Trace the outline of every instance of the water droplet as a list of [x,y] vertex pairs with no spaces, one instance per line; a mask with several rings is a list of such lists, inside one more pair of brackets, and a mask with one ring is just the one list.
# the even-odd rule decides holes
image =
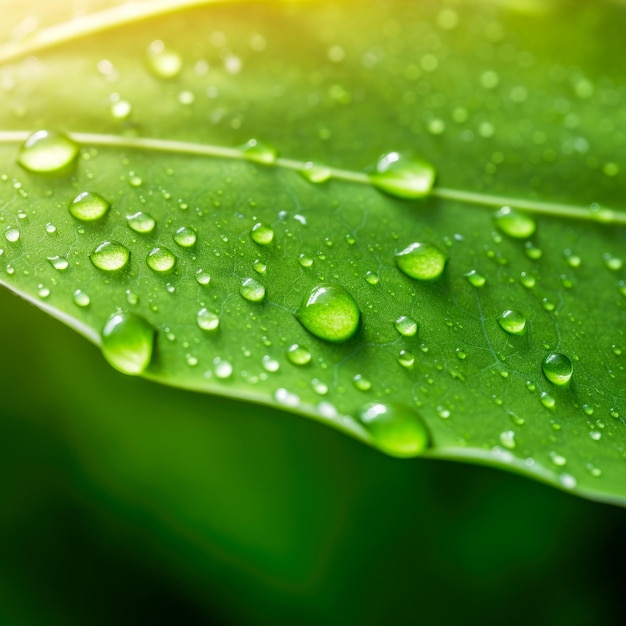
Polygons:
[[126,100],[120,99],[112,103],[110,107],[111,114],[114,118],[119,119],[125,119],[129,117],[132,111],[132,107],[131,103]]
[[559,386],[566,385],[570,381],[573,371],[572,361],[565,355],[560,353],[551,353],[543,359],[542,370],[547,379],[554,384]]
[[147,265],[154,271],[162,273],[171,271],[176,264],[176,258],[174,254],[165,247],[156,247],[150,251],[146,259]]
[[123,269],[129,262],[130,256],[130,252],[125,246],[118,242],[114,241],[105,241],[98,246],[90,255],[90,259],[94,266],[104,271],[117,271]]
[[60,171],[69,166],[75,159],[79,152],[78,144],[66,136],[52,131],[41,130],[32,134],[25,142],[20,149],[17,161],[24,168],[32,172],[41,173],[51,173]]
[[255,139],[250,139],[241,149],[246,159],[258,163],[266,165],[271,165],[275,163],[277,159],[277,150],[272,146],[263,143]]
[[183,63],[181,57],[178,53],[166,48],[162,41],[158,40],[152,42],[148,48],[147,55],[148,65],[153,74],[159,78],[168,79],[176,77],[181,71]]
[[276,372],[280,369],[280,365],[279,361],[269,355],[264,355],[262,358],[262,365],[265,370],[270,373]]
[[612,255],[608,253],[603,255],[603,262],[607,268],[613,271],[619,271],[623,266],[623,260],[620,258]]
[[528,258],[533,260],[537,260],[541,258],[543,254],[542,250],[534,245],[531,241],[525,243],[525,252]]
[[464,275],[472,286],[479,288],[484,286],[486,282],[486,278],[475,270],[471,270]]
[[219,379],[227,379],[232,375],[233,371],[233,367],[231,363],[227,360],[223,359],[219,357],[216,357],[213,362],[215,376]]
[[240,289],[240,293],[243,298],[250,302],[261,302],[264,300],[266,293],[265,287],[259,282],[253,278],[247,278],[242,281]]
[[551,460],[553,464],[559,467],[560,467],[564,466],[567,462],[567,458],[553,451],[552,450],[549,454]]
[[435,168],[429,163],[411,154],[392,152],[381,156],[376,165],[376,171],[370,175],[370,182],[379,189],[395,196],[409,199],[420,198],[428,195],[433,186],[436,174]]
[[147,234],[152,232],[156,225],[156,220],[149,214],[145,212],[139,211],[137,212],[126,216],[128,226],[134,231],[141,234]]
[[206,308],[201,308],[198,312],[196,317],[197,321],[197,325],[203,330],[209,331],[213,331],[217,330],[220,321],[219,316],[215,313],[211,311]]
[[525,239],[531,236],[536,231],[536,223],[532,218],[525,214],[517,211],[508,206],[504,206],[494,215],[494,219],[497,226],[503,233],[515,238]]
[[415,360],[415,356],[410,352],[405,350],[401,350],[398,357],[398,361],[400,365],[406,368],[412,368],[414,364]]
[[314,378],[311,382],[314,391],[319,395],[326,395],[328,392],[328,385],[322,381],[318,379]]
[[38,286],[38,295],[41,299],[45,299],[49,297],[51,292],[50,293],[50,289],[41,284],[39,285]]
[[334,342],[343,342],[353,336],[359,326],[360,318],[360,311],[354,299],[343,287],[333,284],[322,284],[313,288],[303,301],[296,315],[297,319],[309,332],[323,340]]
[[76,196],[69,206],[69,210],[72,216],[82,221],[91,221],[98,220],[104,217],[110,208],[110,203],[97,193],[89,192],[83,192]]
[[516,446],[515,437],[515,432],[511,430],[507,431],[500,432],[499,438],[501,445],[506,448],[510,450],[514,450]]
[[307,255],[301,254],[299,257],[298,261],[301,266],[305,268],[310,268],[313,264],[313,259]]
[[352,380],[355,388],[361,391],[369,391],[371,388],[371,382],[362,375],[357,373]]
[[288,348],[287,353],[287,357],[289,361],[293,364],[298,365],[304,365],[308,364],[311,360],[312,356],[308,349],[298,344],[293,344]]
[[253,267],[256,272],[260,274],[265,274],[267,269],[267,265],[263,262],[259,260],[257,260],[253,263]]
[[522,272],[520,276],[520,281],[523,286],[529,289],[533,288],[536,284],[536,279],[534,276],[530,275],[525,272]]
[[7,241],[11,243],[15,243],[19,241],[20,237],[20,232],[17,228],[13,227],[8,227],[6,231],[5,232],[5,237]]
[[366,274],[365,279],[367,283],[371,285],[375,285],[378,284],[379,280],[379,276],[375,272],[369,271]]
[[46,232],[49,234],[53,234],[55,233],[57,229],[55,225],[51,223],[47,223],[45,227]]
[[188,248],[194,246],[197,240],[197,236],[195,231],[190,227],[182,227],[177,230],[173,236],[173,238],[176,244],[184,248]]
[[498,319],[498,323],[505,332],[515,335],[520,335],[525,332],[526,320],[525,316],[520,312],[513,310],[505,310]]
[[577,483],[576,479],[571,475],[566,473],[562,473],[559,477],[559,481],[563,487],[568,489],[572,489],[576,487]]
[[272,242],[274,237],[274,233],[273,229],[269,226],[265,224],[261,223],[256,223],[252,228],[250,232],[250,236],[257,244],[262,245],[268,245]]
[[547,392],[542,392],[540,397],[540,401],[544,407],[549,408],[547,409],[552,409],[556,406],[556,402],[553,396],[552,396]]
[[410,337],[414,336],[417,332],[417,322],[411,318],[406,316],[401,316],[395,321],[394,326],[399,334],[406,337]]
[[429,435],[425,425],[420,416],[415,410],[405,405],[394,403],[370,403],[361,408],[358,415],[359,420],[371,435],[377,447],[388,454],[398,457],[412,457],[421,454],[429,445]]
[[83,308],[88,306],[91,301],[89,295],[83,291],[78,289],[73,292],[73,302],[78,306]]
[[312,183],[323,183],[330,179],[333,171],[328,167],[308,161],[300,171],[300,174],[308,181]]
[[211,278],[209,274],[205,271],[201,269],[199,269],[196,273],[195,277],[197,282],[199,284],[204,286],[209,284],[211,280]]
[[69,264],[68,260],[65,258],[57,255],[57,256],[46,257],[51,264],[53,268],[57,270],[62,271],[68,268]]
[[103,355],[112,366],[123,373],[131,375],[138,375],[145,371],[151,361],[156,332],[153,326],[142,317],[131,313],[118,312],[112,315],[105,324],[101,334]]
[[412,278],[420,280],[433,280],[439,278],[443,272],[448,257],[436,246],[430,243],[420,243],[416,242],[411,244],[406,248],[396,254],[396,263],[398,267],[403,273]]

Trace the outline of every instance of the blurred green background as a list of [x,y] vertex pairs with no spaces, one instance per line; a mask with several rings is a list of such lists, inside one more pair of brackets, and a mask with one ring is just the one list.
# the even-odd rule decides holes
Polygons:
[[0,293],[3,324],[2,358],[0,558],[0,624],[333,624],[447,623],[620,624],[622,578],[617,573],[625,558],[624,510],[582,500],[519,477],[494,470],[452,463],[389,458],[321,425],[293,415],[163,387],[115,373],[89,343],[5,290]]

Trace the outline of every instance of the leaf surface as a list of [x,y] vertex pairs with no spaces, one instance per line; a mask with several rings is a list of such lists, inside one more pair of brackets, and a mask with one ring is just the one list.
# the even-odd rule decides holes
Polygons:
[[[175,11],[170,3],[144,1],[140,20],[122,6],[95,4],[89,22],[103,27],[86,29],[84,18],[67,18],[58,30],[51,15],[34,34],[10,39],[0,51],[2,74],[0,217],[3,231],[0,280],[100,345],[102,330],[115,313],[139,315],[156,333],[155,349],[144,375],[170,385],[245,398],[319,419],[384,449],[384,438],[357,417],[370,402],[411,409],[426,426],[431,445],[424,455],[498,464],[594,498],[623,502],[626,450],[624,384],[625,317],[623,175],[624,70],[619,51],[626,13],[617,3],[597,3],[583,8],[568,2],[441,3],[440,2],[189,3]],[[375,189],[364,169],[392,150],[415,152],[435,166],[438,180],[429,197],[409,201]],[[357,329],[343,341],[322,340],[305,329],[301,308],[314,288],[330,284],[345,289],[361,312]],[[27,171],[18,164],[20,145],[38,128],[66,132],[82,147],[75,163],[56,175]],[[397,255],[415,243],[433,244],[446,255],[445,271],[435,280],[418,280],[402,271]],[[494,216],[503,204],[523,213],[537,231],[513,238]],[[97,220],[76,219],[74,199],[85,192],[101,196],[110,208]],[[569,384],[555,384],[543,373],[542,362],[552,354],[565,354],[574,369]],[[110,241],[127,249],[130,260],[115,272],[97,267],[98,247]],[[524,333],[507,334],[498,320],[508,309],[523,314]],[[257,152],[240,149],[252,137],[258,142]],[[299,171],[325,179],[314,184]],[[12,21],[24,28],[23,12]]]

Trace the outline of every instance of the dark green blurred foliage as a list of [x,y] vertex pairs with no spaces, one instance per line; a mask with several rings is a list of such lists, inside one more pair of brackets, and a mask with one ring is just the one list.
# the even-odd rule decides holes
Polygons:
[[79,624],[385,624],[398,623],[619,624],[619,580],[614,569],[626,555],[622,529],[626,516],[622,509],[587,502],[530,481],[490,469],[443,462],[393,460],[315,422],[263,408],[167,388],[118,374],[106,365],[96,349],[57,322],[4,291],[0,297],[4,332],[2,365],[0,557],[0,623],[24,625]]

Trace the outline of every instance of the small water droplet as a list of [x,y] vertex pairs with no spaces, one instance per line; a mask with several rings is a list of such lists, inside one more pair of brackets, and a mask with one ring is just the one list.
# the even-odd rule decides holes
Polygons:
[[49,297],[51,292],[50,293],[50,289],[41,284],[39,285],[38,286],[38,297],[42,299],[45,299]]
[[333,284],[320,284],[312,289],[307,297],[305,297],[296,315],[297,319],[309,332],[323,340],[334,342],[342,342],[352,337],[358,328],[360,320],[360,311],[354,299],[343,287]]
[[218,329],[220,320],[218,315],[211,311],[206,308],[201,308],[198,312],[196,318],[198,327],[203,330],[210,331],[214,331]]
[[178,53],[166,48],[162,41],[157,40],[152,42],[148,48],[147,55],[148,65],[153,74],[159,78],[166,79],[170,79],[176,77],[181,71],[183,63],[181,57]]
[[365,279],[367,283],[371,285],[375,285],[378,284],[379,280],[379,276],[375,272],[369,271],[365,274]]
[[215,376],[219,379],[223,380],[228,378],[232,375],[233,371],[233,367],[231,363],[227,360],[223,359],[219,357],[216,357],[213,362]]
[[197,240],[197,235],[195,231],[190,227],[181,227],[174,233],[173,238],[176,244],[184,248],[188,248],[194,246]]
[[5,237],[7,241],[11,243],[15,243],[19,241],[21,233],[17,228],[13,227],[8,227],[5,232]]
[[570,381],[573,371],[572,361],[565,355],[560,353],[551,353],[543,359],[542,370],[547,379],[554,384],[560,386],[566,385]]
[[279,361],[269,355],[264,355],[262,358],[262,365],[265,370],[270,373],[276,372],[280,369],[280,365]]
[[131,375],[138,375],[145,371],[151,361],[156,331],[153,326],[142,317],[131,313],[117,312],[108,319],[101,333],[103,355],[112,366],[123,373]]
[[537,260],[541,258],[543,254],[543,252],[540,248],[536,247],[531,241],[525,243],[525,252],[528,258],[533,260]]
[[259,282],[253,278],[247,278],[242,281],[240,289],[240,295],[249,302],[261,302],[264,300],[266,293],[265,287]]
[[45,227],[46,232],[49,234],[53,234],[55,233],[57,229],[55,225],[51,223],[47,223]]
[[540,398],[540,400],[543,406],[549,409],[555,409],[553,408],[557,405],[556,404],[554,397],[552,396],[547,392],[542,392]]
[[562,473],[559,477],[559,481],[563,487],[568,489],[572,489],[576,487],[577,483],[576,479],[571,475],[566,473]]
[[498,323],[505,332],[515,335],[520,335],[525,332],[526,322],[525,316],[520,312],[513,310],[505,310],[498,319]]
[[328,385],[322,381],[318,379],[314,378],[311,382],[312,387],[315,392],[319,395],[326,395],[328,392]]
[[148,213],[140,211],[126,216],[128,226],[134,231],[141,234],[147,234],[152,232],[156,225],[156,220]]
[[429,243],[417,242],[411,244],[406,248],[396,254],[396,263],[399,269],[406,275],[412,278],[420,280],[433,280],[439,278],[443,272],[448,257],[436,245]]
[[259,245],[268,245],[272,242],[274,237],[274,233],[273,229],[269,226],[265,224],[259,222],[254,225],[251,230],[250,233],[251,238]]
[[486,282],[486,278],[482,275],[477,272],[477,270],[471,270],[464,275],[470,284],[475,287],[479,288],[484,286]]
[[104,271],[117,271],[122,269],[128,265],[130,257],[130,252],[125,246],[118,242],[114,241],[105,241],[98,246],[90,255],[90,260],[95,267]]
[[533,288],[536,284],[536,279],[534,276],[530,275],[525,272],[521,272],[520,277],[520,281],[523,286],[529,289]]
[[271,165],[275,163],[277,159],[277,150],[272,146],[263,143],[255,139],[251,139],[241,148],[245,158],[256,163],[267,165]]
[[531,217],[507,206],[503,206],[494,216],[494,220],[498,228],[505,234],[511,237],[523,239],[530,237],[536,231],[536,223]]
[[78,306],[83,308],[88,306],[91,301],[89,295],[80,289],[76,289],[73,294],[73,300],[74,304]]
[[110,208],[110,203],[97,193],[91,192],[82,192],[76,196],[69,206],[69,210],[72,216],[82,221],[93,221],[98,220],[104,217]]
[[60,171],[68,167],[75,159],[79,152],[78,144],[65,135],[45,130],[41,130],[32,134],[25,142],[20,149],[17,161],[24,168],[32,172],[41,173],[51,173]]
[[567,458],[553,451],[552,450],[549,454],[551,460],[553,464],[559,467],[560,467],[564,466],[567,462]]
[[499,438],[501,445],[506,448],[510,450],[514,450],[516,446],[515,437],[515,432],[511,430],[507,430],[509,431],[504,431],[500,433]]
[[147,265],[155,272],[163,273],[171,271],[176,264],[176,258],[174,254],[165,247],[156,247],[150,251],[146,258]]
[[308,349],[298,344],[293,344],[288,348],[287,353],[287,357],[290,362],[295,365],[304,365],[308,364],[311,360],[312,356]]
[[307,255],[301,254],[298,259],[299,264],[304,268],[308,268],[312,266],[313,264],[313,259]]
[[413,367],[415,360],[414,354],[410,352],[405,350],[401,350],[398,357],[398,361],[400,365],[404,367],[409,369]]
[[209,284],[211,280],[211,276],[205,271],[201,269],[200,269],[196,272],[195,276],[197,283],[204,286]]
[[316,164],[310,161],[304,164],[304,167],[300,170],[300,174],[308,181],[312,183],[323,183],[330,179],[333,171],[328,167]]
[[576,268],[580,266],[582,261],[581,257],[573,252],[571,249],[565,249],[563,254],[569,266],[573,268]]
[[359,410],[358,419],[369,432],[378,448],[390,455],[398,457],[411,457],[419,455],[429,446],[430,438],[426,427],[420,415],[413,408],[397,403],[369,403]]
[[623,266],[623,260],[620,258],[612,255],[608,253],[603,255],[603,262],[607,268],[613,271],[619,271]]
[[435,169],[431,164],[420,158],[410,154],[397,152],[392,152],[381,156],[376,165],[376,171],[369,176],[371,182],[376,188],[398,197],[410,199],[425,197],[429,194],[434,184],[436,173]]
[[411,318],[407,316],[401,316],[394,322],[394,326],[399,334],[406,337],[410,337],[414,336],[417,332],[417,322]]
[[371,388],[371,382],[362,375],[357,373],[352,380],[355,388],[361,391],[369,391]]
[[69,264],[68,260],[66,258],[56,255],[57,256],[46,257],[51,264],[53,268],[57,270],[62,271],[68,268]]

